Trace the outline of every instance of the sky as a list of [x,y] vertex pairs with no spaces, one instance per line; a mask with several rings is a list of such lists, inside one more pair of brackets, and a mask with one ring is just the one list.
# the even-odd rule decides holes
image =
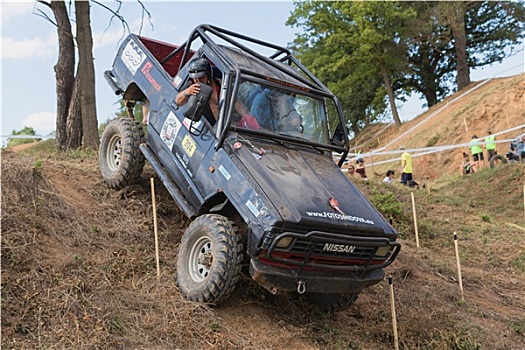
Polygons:
[[[32,126],[38,134],[45,136],[55,129],[56,105],[56,88],[53,68],[57,62],[58,44],[56,27],[37,13],[39,8],[54,19],[50,10],[34,1],[1,1],[0,8],[2,20],[1,38],[1,135],[8,135],[14,130],[19,130],[26,126]],[[290,27],[285,24],[294,7],[292,1],[243,2],[239,1],[223,2],[143,1],[151,16],[152,25],[146,20],[143,26],[141,35],[178,45],[184,42],[192,29],[201,24],[211,24],[283,46],[293,41],[299,29]],[[103,71],[111,69],[119,43],[127,34],[118,20],[111,21],[111,13],[94,3],[91,8],[92,29],[94,38],[94,48],[97,116],[99,124],[114,116],[118,107],[118,100],[103,78]],[[522,51],[503,62],[471,72],[471,80],[475,81],[495,77],[515,75],[524,72],[524,57]],[[137,1],[123,1],[121,12],[133,33],[139,33],[142,10]],[[424,103],[418,96],[413,96],[404,104],[398,101],[399,112],[402,120],[410,120],[424,111],[422,107]],[[115,1],[106,1],[104,5],[115,8]]]

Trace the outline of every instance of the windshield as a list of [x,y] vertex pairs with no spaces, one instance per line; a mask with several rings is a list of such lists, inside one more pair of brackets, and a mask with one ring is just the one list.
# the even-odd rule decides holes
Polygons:
[[293,92],[249,81],[241,81],[234,107],[233,123],[238,127],[261,131],[267,133],[292,136],[316,143],[329,144],[329,139],[327,121],[323,100],[314,98],[297,92]]

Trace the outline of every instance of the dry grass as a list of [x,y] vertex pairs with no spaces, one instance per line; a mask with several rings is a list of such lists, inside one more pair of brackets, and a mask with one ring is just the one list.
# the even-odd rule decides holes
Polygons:
[[[179,240],[188,222],[158,180],[156,191],[160,243],[161,283],[156,283],[152,211],[149,182],[154,172],[147,166],[140,182],[121,191],[110,191],[100,179],[96,157],[89,154],[59,155],[47,149],[36,155],[26,155],[3,151],[1,155],[2,282],[1,305],[2,349],[352,349],[389,349],[393,347],[388,284],[384,282],[367,289],[350,309],[335,315],[323,315],[289,295],[272,296],[245,276],[234,294],[225,304],[214,308],[184,300],[178,292],[174,279],[174,268]],[[394,277],[400,344],[402,349],[452,349],[463,350],[486,349],[525,349],[525,236],[523,232],[523,168],[517,165],[484,170],[466,178],[448,175],[435,180],[430,194],[425,190],[415,191],[421,247],[415,248],[410,192],[402,186],[387,186],[372,177],[368,184],[357,183],[364,194],[383,208],[386,217],[392,216],[403,246],[400,256],[386,272]],[[459,234],[465,301],[459,294],[452,231]],[[396,202],[400,211],[394,213]]]

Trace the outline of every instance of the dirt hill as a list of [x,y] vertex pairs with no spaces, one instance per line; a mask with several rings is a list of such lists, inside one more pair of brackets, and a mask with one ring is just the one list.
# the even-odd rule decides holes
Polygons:
[[[423,114],[399,127],[382,124],[374,124],[364,130],[354,141],[354,145],[362,149],[365,153],[376,152],[398,151],[400,146],[410,149],[465,144],[471,141],[472,136],[485,137],[488,130],[497,135],[497,140],[512,139],[525,132],[525,128],[507,132],[505,131],[525,124],[525,73],[515,76],[472,83],[467,89],[448,97],[441,103],[432,107]],[[427,179],[434,180],[444,175],[456,174],[462,159],[462,152],[471,153],[467,146],[433,153],[413,158],[414,164],[414,175],[420,180]],[[377,173],[383,177],[387,169],[399,171],[400,161],[378,165],[370,166],[381,161],[399,159],[400,154],[382,156],[364,157],[370,174]],[[498,153],[504,155],[509,151],[509,143],[497,144]]]
[[[42,143],[21,153],[1,152],[2,218],[2,349],[372,349],[393,349],[393,336],[389,291],[386,281],[365,290],[348,310],[334,315],[324,315],[288,295],[271,295],[244,277],[233,296],[223,305],[214,307],[186,301],[179,295],[174,279],[174,268],[179,240],[189,223],[157,179],[156,196],[160,250],[161,280],[157,282],[150,183],[153,172],[148,165],[139,183],[120,191],[109,190],[100,178],[96,154],[77,152],[64,155],[55,154],[50,143]],[[403,247],[397,261],[385,271],[393,276],[400,349],[525,349],[525,233],[523,199],[524,168],[517,164],[484,169],[471,176],[460,178],[446,156],[436,156],[428,165],[432,185],[430,193],[425,189],[415,191],[420,249],[415,243],[410,191],[400,186],[388,186],[375,179],[355,183],[398,230]],[[470,138],[464,133],[463,116],[477,116],[474,110],[467,112],[466,105],[479,109],[489,101],[508,101],[495,107],[469,131],[481,134],[487,126],[496,132],[507,128],[504,110],[522,117],[509,116],[510,127],[523,123],[523,76],[494,80],[475,91],[485,96],[456,107],[456,125],[439,115],[418,128],[412,136],[401,141],[408,148],[422,147],[434,135],[441,135],[435,144],[465,143]],[[464,301],[459,291],[452,231],[458,233],[464,292]],[[424,116],[378,137],[381,141],[394,140]],[[424,168],[417,157],[414,166]],[[369,140],[378,139],[371,130]],[[502,114],[503,120],[492,120]]]

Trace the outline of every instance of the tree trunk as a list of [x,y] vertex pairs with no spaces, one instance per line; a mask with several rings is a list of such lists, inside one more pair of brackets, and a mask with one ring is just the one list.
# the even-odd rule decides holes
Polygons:
[[459,2],[453,2],[453,14],[449,19],[454,40],[457,64],[457,80],[458,92],[470,84],[469,68],[467,63],[466,42],[467,41],[466,36],[465,21],[464,21],[466,10],[463,4]]
[[80,104],[82,119],[83,142],[85,147],[89,147],[94,149],[98,149],[99,143],[96,108],[95,87],[94,62],[92,51],[93,44],[90,23],[90,2],[82,0],[75,0],[76,17],[77,25],[77,41],[79,53],[79,60],[77,72],[77,79],[79,79],[80,95]]
[[74,149],[79,148],[82,144],[82,137],[83,133],[80,103],[80,96],[79,81],[77,78],[74,85],[73,92],[68,112],[67,127],[67,149]]
[[436,90],[429,87],[421,91],[423,95],[424,95],[427,102],[427,107],[429,108],[434,105],[438,103],[437,98]]
[[66,125],[68,116],[68,112],[74,83],[75,53],[74,42],[65,2],[61,1],[52,1],[50,5],[57,23],[57,29],[59,44],[59,50],[58,61],[55,67],[57,101],[55,141],[58,149],[64,151],[67,147],[67,130]]
[[390,81],[390,79],[387,68],[384,64],[385,63],[381,63],[380,65],[383,78],[389,99],[390,105],[392,112],[394,121],[397,126],[401,126],[401,121],[398,114],[396,105],[395,104],[395,98],[393,90]]

